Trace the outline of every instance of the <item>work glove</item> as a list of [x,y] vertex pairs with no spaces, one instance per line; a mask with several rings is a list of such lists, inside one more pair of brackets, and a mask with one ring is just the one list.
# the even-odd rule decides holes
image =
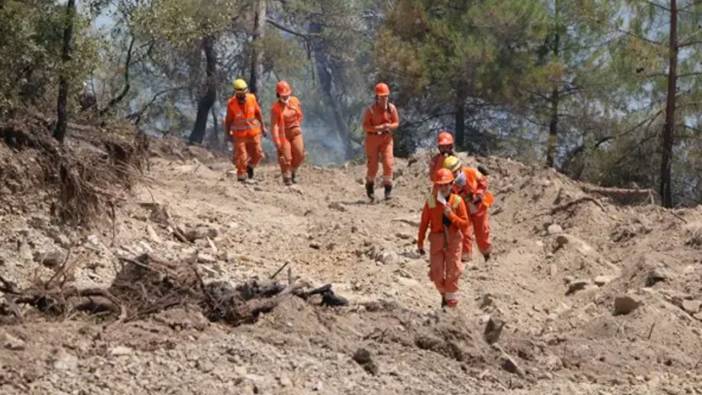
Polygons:
[[445,215],[442,217],[443,225],[448,227],[451,226],[452,223],[448,216]]

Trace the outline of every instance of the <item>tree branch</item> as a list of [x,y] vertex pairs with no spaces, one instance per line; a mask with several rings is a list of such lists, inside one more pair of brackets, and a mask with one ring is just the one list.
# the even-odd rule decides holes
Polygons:
[[651,1],[647,0],[646,3],[650,5],[665,11],[667,12],[671,12],[671,9],[653,1]]
[[124,81],[124,85],[121,92],[115,97],[111,99],[107,106],[103,109],[99,111],[99,115],[103,116],[114,108],[118,103],[122,101],[129,91],[130,89],[129,74],[133,48],[135,43],[136,39],[132,34],[130,43],[128,48],[126,57],[125,62]]
[[683,48],[697,45],[702,44],[702,40],[691,40],[693,41],[689,41],[678,44],[678,48]]
[[315,34],[301,33],[294,30],[290,28],[284,26],[273,20],[267,17],[266,22],[269,24],[275,27],[280,30],[288,33],[302,38],[306,40],[308,40]]

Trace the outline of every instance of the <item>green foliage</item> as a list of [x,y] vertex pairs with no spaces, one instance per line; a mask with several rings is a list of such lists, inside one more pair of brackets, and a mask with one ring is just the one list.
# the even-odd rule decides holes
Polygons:
[[[52,92],[62,66],[60,61],[65,13],[64,7],[56,5],[54,1],[42,0],[6,0],[0,10],[0,53],[11,55],[0,57],[0,109],[6,110],[29,104],[38,104]],[[78,90],[81,83],[91,71],[95,64],[97,43],[87,30],[87,20],[79,16],[76,22],[76,39],[73,44],[74,56],[65,69],[74,92]]]

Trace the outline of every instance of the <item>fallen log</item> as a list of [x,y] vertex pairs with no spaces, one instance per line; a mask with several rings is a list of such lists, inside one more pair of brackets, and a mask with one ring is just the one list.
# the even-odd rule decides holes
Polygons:
[[640,189],[618,188],[609,187],[589,186],[581,186],[582,190],[587,193],[605,196],[621,204],[639,204],[644,203],[655,204],[656,200],[656,193],[651,189]]

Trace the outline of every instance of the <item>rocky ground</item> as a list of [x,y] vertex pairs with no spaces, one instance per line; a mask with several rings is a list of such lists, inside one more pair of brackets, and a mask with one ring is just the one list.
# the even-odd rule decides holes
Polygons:
[[[582,394],[702,393],[702,208],[669,210],[650,205],[625,206],[603,196],[585,193],[584,186],[553,172],[498,158],[479,158],[491,171],[491,187],[497,198],[491,217],[496,252],[488,264],[476,255],[462,278],[462,301],[455,311],[441,311],[438,296],[427,279],[427,260],[416,253],[415,243],[420,210],[427,190],[426,152],[398,162],[395,199],[370,205],[364,197],[363,166],[317,167],[307,165],[299,172],[300,185],[283,187],[276,167],[268,163],[257,172],[258,183],[236,184],[227,160],[171,142],[152,143],[150,164],[133,191],[121,191],[114,209],[95,225],[72,229],[58,224],[52,215],[45,192],[3,186],[4,205],[0,208],[0,276],[24,288],[51,277],[60,268],[70,267],[70,283],[78,287],[109,287],[127,260],[145,254],[165,261],[197,266],[205,282],[224,280],[236,285],[255,277],[266,279],[288,262],[278,278],[285,283],[290,267],[292,276],[313,287],[331,282],[333,289],[351,302],[347,307],[323,307],[316,298],[289,297],[254,323],[236,326],[208,320],[198,304],[184,304],[126,321],[74,312],[50,317],[26,306],[20,322],[6,318],[0,330],[0,393],[79,393],[440,394],[453,393]],[[0,144],[4,164],[28,158]]]

